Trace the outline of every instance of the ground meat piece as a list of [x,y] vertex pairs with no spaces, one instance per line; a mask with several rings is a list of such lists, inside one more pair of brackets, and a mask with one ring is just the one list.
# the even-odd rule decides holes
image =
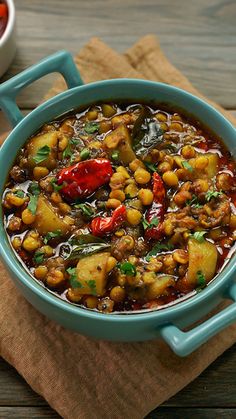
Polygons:
[[211,199],[211,201],[203,206],[203,207],[199,216],[199,224],[205,228],[211,228],[219,226],[223,224],[227,224],[229,222],[230,208],[230,202],[226,195],[221,195],[220,197]]
[[19,167],[19,166],[16,165],[11,169],[10,174],[11,178],[16,182],[18,182],[20,183],[25,181],[26,179],[26,174],[24,170]]

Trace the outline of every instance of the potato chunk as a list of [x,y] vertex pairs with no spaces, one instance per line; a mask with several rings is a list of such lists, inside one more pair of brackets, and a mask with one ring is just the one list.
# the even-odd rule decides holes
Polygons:
[[197,284],[197,272],[201,271],[205,278],[208,283],[214,276],[216,271],[216,267],[218,255],[216,246],[212,243],[206,240],[202,242],[198,241],[191,237],[188,242],[189,262],[189,266],[187,274],[187,282],[195,287]]
[[167,292],[167,288],[171,286],[174,286],[175,282],[174,277],[169,275],[158,275],[156,278],[155,282],[149,285],[147,292],[147,296],[148,300],[151,300],[160,297],[161,295],[165,295]]
[[38,199],[36,214],[36,218],[33,226],[37,229],[40,234],[44,235],[48,233],[53,231],[60,230],[62,235],[67,233],[70,229],[70,225],[66,223],[62,217],[58,214],[56,210],[51,204],[46,197],[41,194]]
[[98,253],[84,258],[79,261],[76,268],[77,275],[77,279],[83,287],[78,289],[78,293],[83,294],[95,295],[100,296],[104,295],[107,277],[108,274],[107,269],[107,264],[110,253],[108,252],[101,252],[103,253]]
[[112,155],[113,150],[115,149],[119,151],[119,160],[123,162],[125,164],[127,164],[134,160],[136,157],[131,145],[131,139],[130,134],[128,128],[124,125],[120,124],[115,130],[111,132],[106,136],[104,140],[104,145]]
[[[56,167],[56,150],[58,139],[58,132],[56,131],[50,131],[43,134],[39,135],[36,136],[31,139],[27,146],[28,154],[28,159],[30,167],[32,168],[36,166],[42,166],[46,167],[51,170],[52,169]],[[34,160],[39,150],[46,145],[50,147],[50,151],[46,159],[40,163],[36,163]]]

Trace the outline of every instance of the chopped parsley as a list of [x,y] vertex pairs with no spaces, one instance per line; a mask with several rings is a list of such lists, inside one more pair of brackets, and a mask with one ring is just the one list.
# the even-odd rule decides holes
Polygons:
[[92,295],[96,295],[97,294],[96,285],[96,281],[94,280],[87,280],[89,281],[85,281],[89,288],[90,288]]
[[75,207],[76,208],[80,209],[82,211],[83,215],[87,216],[88,217],[92,217],[94,214],[94,210],[90,205],[86,204],[76,204]]
[[196,231],[195,233],[191,234],[191,237],[200,242],[203,242],[205,240],[204,235],[208,232],[206,231]]
[[39,148],[36,154],[33,158],[34,162],[37,164],[38,164],[46,160],[47,159],[51,149],[48,145],[46,145],[40,148]]
[[34,255],[33,260],[35,263],[39,265],[39,264],[43,263],[44,259],[44,252],[39,250],[37,250]]
[[186,205],[191,206],[195,208],[202,208],[202,205],[199,203],[198,198],[197,196],[193,194],[192,197],[192,199],[191,200],[187,200],[186,203]]
[[92,122],[88,122],[87,124],[86,122],[84,129],[87,134],[92,134],[99,130],[100,125],[98,124],[100,123]]
[[159,222],[158,218],[156,217],[155,217],[151,220],[150,224],[145,218],[143,218],[142,223],[144,230],[147,230],[145,229],[150,228],[158,226]]
[[205,198],[208,203],[212,198],[216,198],[222,195],[223,193],[222,191],[212,190],[208,190],[205,195]]
[[57,230],[53,232],[48,232],[45,236],[43,240],[44,244],[47,244],[49,240],[53,239],[54,238],[58,237],[62,234],[61,231],[62,230]]
[[196,287],[197,292],[199,292],[204,288],[205,288],[207,284],[205,276],[201,270],[199,270],[196,275],[197,279],[197,289]]
[[63,187],[63,184],[59,185],[57,183],[57,179],[55,178],[53,178],[50,182],[55,192],[59,192]]
[[82,160],[86,160],[90,155],[90,150],[88,148],[84,148],[80,153],[80,157]]
[[115,161],[119,160],[119,151],[118,150],[114,150],[111,155],[111,158]]
[[38,198],[38,195],[34,195],[30,194],[29,196],[30,200],[29,199],[28,207],[27,207],[30,212],[34,215],[36,214]]
[[83,286],[80,281],[77,280],[77,277],[76,268],[68,268],[67,271],[68,275],[69,273],[69,278],[70,284],[72,288],[83,288]]
[[73,152],[71,148],[71,144],[69,143],[65,149],[62,154],[62,158],[64,159],[67,158],[71,158],[73,156]]
[[15,191],[14,190],[14,195],[15,195],[20,198],[24,198],[24,192],[22,190],[18,189]]
[[155,172],[157,171],[157,168],[155,164],[148,162],[144,162],[146,167],[147,167],[150,171]]
[[120,271],[124,274],[130,276],[135,276],[136,274],[136,266],[129,262],[124,262],[122,263],[118,263],[117,266]]
[[152,256],[156,256],[156,254],[160,253],[162,251],[169,251],[173,249],[173,245],[170,243],[161,243],[159,242],[155,244],[151,250],[151,251],[148,252],[145,258],[148,262]]
[[31,182],[29,186],[29,190],[32,195],[38,196],[40,194],[40,190],[38,182],[32,181],[34,182]]
[[191,172],[193,172],[193,168],[188,161],[182,161],[182,164],[183,168]]

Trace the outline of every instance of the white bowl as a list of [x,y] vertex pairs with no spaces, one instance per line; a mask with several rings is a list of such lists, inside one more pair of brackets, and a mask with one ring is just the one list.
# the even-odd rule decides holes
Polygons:
[[5,30],[3,34],[0,38],[0,77],[4,74],[10,65],[14,57],[16,50],[16,46],[15,23],[15,8],[13,0],[5,0],[6,5],[7,3],[8,9],[8,19],[7,24]]

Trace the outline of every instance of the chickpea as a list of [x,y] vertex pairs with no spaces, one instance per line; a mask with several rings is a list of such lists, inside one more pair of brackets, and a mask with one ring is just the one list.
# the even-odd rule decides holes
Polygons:
[[162,112],[158,112],[155,116],[159,122],[166,122],[167,120],[167,116],[166,114]]
[[122,190],[116,189],[117,190],[112,190],[110,194],[109,195],[110,198],[112,199],[116,199],[120,201],[121,202],[123,202],[125,199],[125,194]]
[[21,241],[20,237],[14,237],[11,243],[12,243],[12,245],[15,250],[19,250],[21,247]]
[[209,233],[209,237],[214,240],[218,240],[222,235],[222,231],[220,227],[216,227],[218,228],[212,229]]
[[43,252],[45,257],[50,257],[54,255],[54,250],[51,246],[47,245],[45,245],[41,247],[40,250],[42,252]]
[[205,179],[197,179],[197,180],[193,182],[195,183],[193,185],[196,192],[199,193],[207,192],[209,188],[209,185],[207,180]]
[[57,192],[53,192],[51,195],[51,200],[55,203],[57,204],[62,202],[62,200],[61,195]]
[[111,122],[109,121],[101,121],[100,124],[99,128],[99,132],[100,134],[108,132],[111,128]]
[[33,172],[34,179],[39,180],[42,178],[43,178],[49,174],[49,170],[45,167],[38,166],[34,167]]
[[129,224],[134,225],[138,225],[140,223],[142,216],[141,212],[139,210],[133,209],[127,209],[127,220]]
[[143,281],[146,284],[144,285],[149,285],[155,282],[156,281],[156,277],[155,272],[145,272],[142,277]]
[[146,170],[142,168],[137,168],[137,169],[134,173],[134,177],[137,183],[141,184],[145,184],[149,182],[151,178],[151,177],[150,173]]
[[85,299],[85,303],[87,307],[88,308],[93,309],[97,308],[98,300],[98,298],[94,296],[90,296]]
[[120,201],[117,199],[113,198],[113,199],[111,198],[107,200],[106,205],[107,208],[114,208],[114,209],[120,206],[121,205],[121,201]]
[[162,173],[164,173],[171,170],[171,166],[170,163],[163,161],[165,162],[160,163],[158,166],[158,171]]
[[186,180],[184,179],[188,178],[188,174],[187,170],[183,169],[177,169],[176,172],[175,172],[179,180]]
[[118,283],[121,287],[125,285],[127,281],[127,278],[125,274],[122,274],[120,272],[117,278],[117,281]]
[[114,303],[114,301],[107,297],[105,297],[100,300],[98,304],[98,310],[104,312],[104,313],[108,313],[113,311]]
[[181,152],[182,156],[186,159],[194,158],[196,154],[196,152],[194,148],[190,145],[186,145],[182,148]]
[[180,264],[187,264],[189,259],[188,254],[189,253],[184,250],[180,249],[174,251],[173,256],[174,261],[175,261]]
[[177,176],[175,172],[171,171],[168,171],[164,173],[162,177],[166,185],[172,187],[177,187],[179,181]]
[[67,292],[66,297],[67,297],[69,301],[76,303],[80,302],[82,298],[82,295],[78,293],[78,290],[76,289],[69,288]]
[[197,170],[201,170],[205,169],[208,165],[209,161],[207,157],[205,156],[198,156],[200,157],[196,157],[195,162],[195,167]]
[[140,189],[138,196],[141,201],[143,205],[151,205],[151,204],[153,201],[153,192],[149,189]]
[[67,215],[64,217],[64,221],[66,224],[73,225],[74,225],[75,220],[73,220],[75,219]]
[[49,273],[46,278],[46,282],[48,286],[52,288],[56,288],[60,286],[64,281],[65,277],[64,278],[64,273],[59,270],[55,268],[52,268],[49,272]]
[[115,233],[115,234],[117,237],[121,237],[125,234],[125,230],[123,229],[119,229],[121,230],[117,230]]
[[41,241],[38,233],[32,231],[32,232],[29,233],[23,241],[22,245],[25,250],[29,252],[33,252],[38,249],[41,245]]
[[169,164],[171,167],[172,169],[174,165],[174,161],[175,162],[173,157],[168,155],[165,155],[164,158],[164,162],[170,163]]
[[183,127],[181,123],[177,122],[172,122],[170,126],[170,130],[174,131],[181,132],[183,131]]
[[138,194],[138,189],[135,183],[132,183],[127,186],[126,186],[125,190],[125,194],[129,196],[131,198],[133,198],[137,196]]
[[126,178],[122,175],[124,174],[118,173],[117,172],[113,174],[110,180],[110,182],[109,184],[112,190],[121,189],[122,189],[125,183]]
[[93,121],[97,119],[98,117],[98,111],[95,109],[88,111],[85,115],[85,116],[89,121]]
[[134,265],[136,265],[138,261],[138,258],[136,256],[132,255],[131,254],[128,258],[128,261]]
[[232,185],[232,177],[227,173],[221,173],[217,175],[216,180],[216,185],[219,190],[228,191],[231,189]]
[[23,205],[25,201],[25,198],[21,198],[16,195],[13,193],[8,193],[6,196],[6,201],[11,205],[17,207],[19,207]]
[[140,160],[138,159],[133,160],[130,164],[129,162],[129,168],[134,172],[139,168],[145,168],[145,167],[144,163]]
[[120,245],[123,250],[129,251],[133,249],[135,245],[135,243],[133,237],[129,235],[126,235],[122,236],[122,237],[120,241]]
[[188,191],[183,191],[185,190],[178,192],[174,197],[174,202],[180,207],[184,205],[187,200],[191,200],[192,196],[192,194]]
[[34,272],[34,276],[38,279],[41,280],[45,279],[46,276],[48,271],[47,267],[43,265],[39,265],[39,266],[35,268]]
[[182,121],[182,120],[181,116],[176,113],[172,115],[171,118],[172,121]]
[[7,225],[8,230],[13,231],[19,231],[21,227],[22,222],[21,218],[14,216],[13,215],[9,221],[8,226]]
[[108,258],[106,267],[106,271],[109,272],[116,266],[117,262],[116,258],[115,258],[111,256],[109,257]]
[[125,298],[125,293],[126,295],[124,288],[123,288],[120,286],[116,286],[112,288],[110,292],[110,298],[115,302],[122,302]]
[[232,230],[236,229],[236,214],[231,214],[230,218],[230,222],[229,225]]
[[69,141],[69,138],[67,136],[63,135],[59,140],[58,145],[59,151],[64,151],[68,145]]
[[21,216],[23,223],[27,225],[31,224],[35,221],[36,217],[36,215],[32,214],[30,210],[27,208],[25,209],[24,209],[21,215]]
[[169,236],[173,234],[174,230],[174,226],[171,220],[170,219],[166,219],[165,221],[164,219],[163,226],[165,234]]
[[117,172],[122,174],[125,178],[125,179],[129,179],[130,177],[129,173],[128,172],[125,168],[126,167],[120,166],[116,169]]
[[159,272],[162,268],[163,265],[161,261],[157,261],[154,257],[153,259],[155,260],[151,260],[146,267],[148,271],[157,272]]
[[167,123],[163,122],[160,122],[160,127],[163,131],[167,131],[168,130],[168,126]]
[[[93,149],[92,148],[96,149],[100,149],[102,145],[100,141],[91,141],[88,145],[89,149]],[[82,158],[83,161],[85,158],[84,156],[83,158],[82,150],[80,154],[80,158],[79,162]],[[86,153],[83,154],[86,156]]]

